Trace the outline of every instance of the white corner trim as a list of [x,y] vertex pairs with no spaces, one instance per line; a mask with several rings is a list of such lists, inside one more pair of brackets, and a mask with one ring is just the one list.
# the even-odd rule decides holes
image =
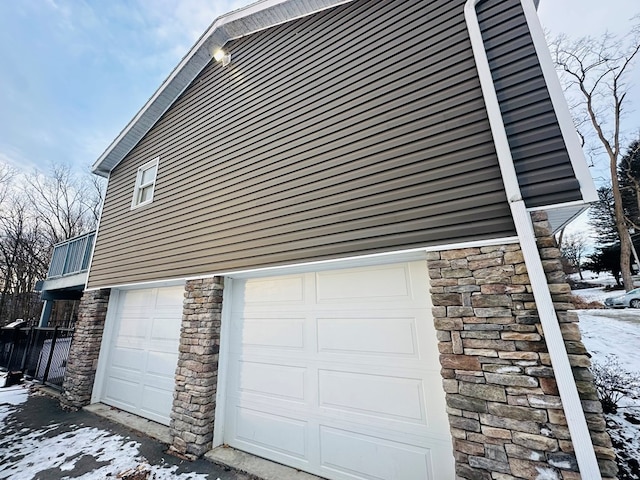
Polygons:
[[582,195],[584,202],[590,203],[598,200],[597,191],[584,154],[560,81],[557,74],[535,6],[532,0],[520,0],[525,16],[551,100],[570,159],[575,175],[579,182]]
[[589,205],[587,205],[581,200],[576,201],[562,203],[547,205],[535,207],[527,207],[528,212],[542,211],[546,211],[559,209],[573,207],[581,207],[584,209],[589,208]]
[[114,333],[114,326],[116,322],[119,293],[117,290],[111,290],[106,314],[105,323],[103,329],[97,366],[93,386],[91,398],[91,403],[96,403],[101,401],[103,394],[103,390],[106,371],[109,360],[110,347]]
[[231,307],[233,296],[233,279],[225,276],[223,288],[223,297],[221,317],[220,344],[218,359],[218,369],[214,419],[214,427],[212,448],[223,445],[224,443],[224,429],[227,405],[226,402],[228,379],[229,345],[231,334]]
[[88,284],[92,265],[94,257],[98,236],[106,199],[106,196],[108,189],[111,175],[109,173],[107,180],[102,200],[102,204],[100,210],[100,214],[97,222],[93,244],[91,254],[87,268],[87,274],[83,291],[87,291]]
[[502,118],[476,11],[476,5],[481,0],[467,0],[465,7],[465,16],[485,102],[504,183],[518,236],[531,283],[533,293],[558,386],[579,467],[583,480],[602,480],[593,445],[564,342],[536,242],[531,218],[522,199],[504,125]]
[[587,422],[575,382],[568,355],[549,289],[536,242],[530,215],[524,205],[524,201],[511,204],[515,224],[521,238],[521,247],[527,269],[550,357],[571,436],[582,479],[587,480],[602,480]]

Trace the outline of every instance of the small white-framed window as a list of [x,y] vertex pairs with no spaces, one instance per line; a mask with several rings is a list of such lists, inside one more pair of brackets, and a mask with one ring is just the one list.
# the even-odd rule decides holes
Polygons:
[[134,190],[131,208],[136,208],[148,204],[152,202],[157,174],[159,159],[159,157],[139,167],[137,173],[136,182]]

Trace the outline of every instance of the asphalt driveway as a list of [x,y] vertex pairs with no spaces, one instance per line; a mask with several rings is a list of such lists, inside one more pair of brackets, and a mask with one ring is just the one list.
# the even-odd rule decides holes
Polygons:
[[[0,479],[23,480],[50,480],[71,479],[94,480],[118,479],[129,480],[165,479],[186,480],[249,480],[250,477],[213,464],[205,460],[189,461],[166,454],[166,445],[127,428],[86,411],[70,412],[62,410],[56,400],[24,385],[6,388],[0,388]],[[4,385],[4,379],[0,377],[0,385]]]

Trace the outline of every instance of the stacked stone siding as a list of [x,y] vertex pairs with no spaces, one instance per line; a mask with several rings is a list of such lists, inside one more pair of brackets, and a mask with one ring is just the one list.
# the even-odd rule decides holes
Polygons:
[[[554,479],[574,480],[580,477],[572,443],[520,246],[506,245],[433,252],[428,257],[434,318],[438,337],[443,378],[458,478],[471,480]],[[575,316],[566,311],[572,308],[570,293],[559,259],[560,255],[545,217],[533,216],[539,249],[590,430],[603,477],[614,478],[617,471],[609,438],[589,368],[589,358],[582,343]]]
[[185,455],[196,457],[201,455],[211,448],[213,434],[220,334],[222,305],[223,277],[187,281],[185,293],[174,398],[170,424],[172,440],[171,449]]
[[109,289],[84,292],[80,302],[74,334],[67,362],[61,402],[63,407],[77,409],[90,403],[105,322],[110,293]]

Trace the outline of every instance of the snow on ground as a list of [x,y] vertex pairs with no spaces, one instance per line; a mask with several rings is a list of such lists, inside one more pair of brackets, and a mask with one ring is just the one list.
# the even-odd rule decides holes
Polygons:
[[[10,415],[14,411],[16,406],[26,402],[28,395],[28,389],[21,385],[17,385],[12,387],[2,388],[0,395],[0,423],[2,423],[6,417]],[[0,386],[5,386],[6,373],[0,371]]]
[[616,356],[624,370],[640,372],[640,355],[637,350],[640,345],[640,310],[626,309],[619,310],[585,310],[579,311],[580,327],[585,345],[596,361],[602,364],[608,355]]
[[152,473],[148,477],[160,480],[205,480],[209,475],[192,473],[175,474],[177,466],[165,466],[149,465],[140,455],[139,450],[140,444],[124,437],[94,427],[85,427],[69,432],[63,432],[57,435],[52,435],[59,425],[53,424],[42,429],[29,432],[18,431],[0,440],[0,458],[4,459],[0,467],[0,479],[23,480],[32,480],[38,473],[53,469],[58,469],[64,472],[73,470],[76,464],[84,458],[92,458],[100,465],[92,471],[72,478],[80,480],[103,480],[107,478],[116,478],[117,474],[129,469],[139,468],[140,464],[144,465],[144,470]]
[[[640,356],[637,351],[640,344],[640,309],[602,309],[600,310],[578,310],[580,320],[579,324],[585,346],[592,356],[592,361],[604,365],[608,357],[614,357],[619,363],[621,370],[640,374]],[[621,470],[618,475],[621,480],[638,479],[638,465],[640,459],[640,403],[637,395],[622,398],[617,414],[605,414],[607,427],[620,461]],[[594,301],[603,302],[605,298],[623,294],[623,291],[606,291],[601,287],[576,290],[571,292],[589,302]]]
[[598,287],[596,288],[592,288],[576,290],[572,292],[574,296],[577,296],[581,298],[586,302],[598,301],[603,303],[606,298],[616,296],[622,294],[618,291],[604,291],[602,287]]
[[[118,478],[117,474],[136,468],[150,473],[149,478],[160,480],[207,480],[208,474],[185,473],[175,474],[178,466],[162,465],[150,465],[139,453],[140,444],[122,436],[96,428],[88,427],[78,428],[70,432],[66,431],[55,434],[59,426],[54,423],[37,430],[28,431],[20,430],[0,438],[0,479],[29,480],[36,478],[39,473],[51,469],[58,469],[63,472],[72,471],[78,462],[91,459],[97,463],[97,467],[90,472],[72,478],[82,480],[103,480],[107,478]],[[29,388],[23,384],[10,387],[0,389],[0,424],[4,423],[7,417],[17,410],[21,404],[28,400]],[[0,385],[4,385],[5,374],[0,373]]]
[[23,403],[27,401],[28,395],[28,388],[24,385],[15,385],[15,386],[3,388],[2,391],[2,395],[0,398],[2,403],[11,405],[15,406]]

